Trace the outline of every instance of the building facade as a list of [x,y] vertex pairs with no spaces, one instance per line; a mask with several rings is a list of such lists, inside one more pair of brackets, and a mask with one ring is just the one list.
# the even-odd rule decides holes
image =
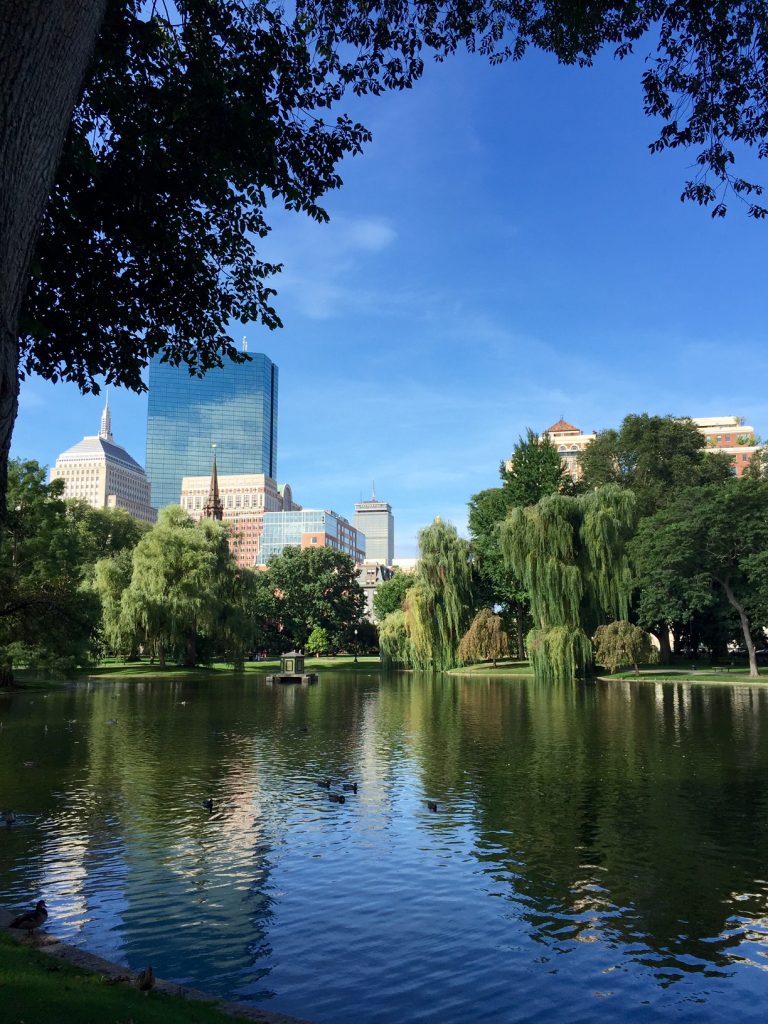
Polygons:
[[692,420],[704,438],[706,449],[725,452],[731,457],[734,475],[741,477],[747,468],[752,457],[759,447],[753,427],[745,425],[740,417],[733,416],[719,417],[699,417]]
[[391,507],[388,503],[377,499],[374,493],[370,501],[360,502],[355,505],[354,527],[365,536],[367,561],[378,562],[386,566],[391,566],[394,558],[394,520]]
[[257,561],[261,565],[266,565],[270,557],[281,554],[285,547],[294,546],[304,548],[315,547],[328,547],[348,555],[357,563],[364,562],[366,555],[366,537],[344,518],[331,510],[303,509],[294,511],[268,512],[263,515],[263,527],[260,542],[260,550]]
[[249,362],[238,364],[227,360],[223,367],[211,369],[201,378],[190,376],[186,366],[173,367],[156,356],[150,361],[147,436],[147,469],[155,505],[159,508],[178,502],[183,477],[204,476],[210,478],[211,446],[215,443],[219,474],[263,474],[275,480],[277,469],[278,368],[265,354],[251,353]]
[[81,499],[95,508],[120,508],[138,520],[154,524],[158,513],[151,503],[150,483],[143,469],[124,448],[115,442],[111,430],[111,416],[107,402],[103,413],[98,435],[87,436],[59,456],[50,474],[51,481],[61,478],[64,482],[64,497]]
[[378,562],[365,560],[358,568],[358,582],[365,595],[365,604],[364,617],[375,624],[377,620],[374,610],[373,601],[377,587],[382,583],[391,579],[394,575],[394,570]]
[[[279,485],[271,478],[264,474],[218,475],[218,494],[222,509],[222,520],[230,525],[230,548],[239,567],[252,568],[257,564],[265,512],[294,511],[302,509],[293,501],[291,487],[287,484]],[[203,517],[205,505],[210,493],[211,479],[211,475],[183,477],[179,504],[195,522]]]
[[595,432],[585,434],[579,428],[561,419],[541,434],[541,439],[547,436],[556,447],[565,470],[575,481],[582,477],[582,471],[578,461],[580,453],[595,439]]

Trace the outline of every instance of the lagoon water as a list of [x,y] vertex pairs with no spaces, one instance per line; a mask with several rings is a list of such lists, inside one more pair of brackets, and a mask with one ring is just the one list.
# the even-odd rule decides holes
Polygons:
[[[21,825],[0,830],[0,903],[19,907],[46,898],[52,933],[137,969],[152,963],[158,975],[324,1024],[577,1022],[765,1020],[768,984],[768,690],[617,683],[545,689],[531,681],[380,674],[362,669],[359,675],[325,673],[315,688],[269,687],[257,676],[94,685],[0,697],[0,808],[14,807]],[[316,782],[359,782],[340,805]]]

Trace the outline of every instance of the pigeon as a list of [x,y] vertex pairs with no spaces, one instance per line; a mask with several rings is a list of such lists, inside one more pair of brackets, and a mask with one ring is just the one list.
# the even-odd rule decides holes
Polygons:
[[36,905],[35,910],[23,913],[15,918],[11,923],[10,927],[17,929],[25,929],[29,935],[45,923],[48,917],[48,914],[44,900],[39,900]]

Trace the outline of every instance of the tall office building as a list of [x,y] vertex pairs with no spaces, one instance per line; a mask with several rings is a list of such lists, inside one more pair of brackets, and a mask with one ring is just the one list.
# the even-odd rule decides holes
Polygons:
[[150,505],[150,484],[143,469],[122,446],[116,443],[112,434],[110,409],[106,402],[98,435],[87,436],[59,456],[50,474],[51,480],[64,479],[64,498],[78,498],[97,508],[120,508],[140,521],[155,523],[157,516],[156,509]]
[[191,377],[186,366],[174,367],[154,356],[150,362],[147,440],[147,473],[151,482],[153,502],[159,508],[179,502],[183,477],[210,475],[212,444],[216,444],[218,471],[221,476],[239,474],[264,474],[272,479],[276,477],[278,368],[266,355],[252,352],[250,362],[236,364],[227,360],[222,368],[209,370],[202,378]]
[[394,522],[391,507],[388,503],[377,499],[374,491],[371,500],[355,504],[354,527],[366,537],[366,562],[378,562],[387,566],[391,566],[394,556]]

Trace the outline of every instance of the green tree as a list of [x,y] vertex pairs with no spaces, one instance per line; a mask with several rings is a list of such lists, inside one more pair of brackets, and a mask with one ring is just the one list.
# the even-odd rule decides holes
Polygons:
[[490,609],[484,608],[479,611],[473,620],[469,628],[462,638],[459,647],[459,658],[464,663],[491,660],[495,668],[498,659],[509,656],[509,639],[503,628],[501,617],[493,614]]
[[611,482],[630,489],[635,493],[639,517],[651,515],[671,500],[677,491],[692,486],[725,481],[731,473],[731,458],[723,453],[704,451],[702,436],[693,421],[669,416],[654,416],[645,413],[625,417],[619,430],[606,430],[598,433],[594,441],[581,453],[579,461],[583,471],[583,481],[586,487],[594,488]]
[[758,676],[753,631],[768,621],[768,592],[765,587],[764,567],[768,548],[768,482],[743,477],[723,484],[690,489],[678,494],[667,507],[641,522],[631,550],[640,595],[639,610],[641,623],[656,615],[658,603],[667,600],[689,610],[700,610],[711,606],[720,590],[738,616],[745,645],[749,656],[750,676]]
[[654,650],[650,635],[639,627],[625,620],[619,620],[599,626],[593,638],[596,663],[605,667],[611,672],[617,671],[620,667],[630,664],[634,666],[636,674],[639,674],[639,664],[651,661]]
[[6,515],[0,539],[0,685],[12,683],[14,663],[48,671],[65,672],[87,663],[91,638],[98,624],[99,614],[98,602],[85,581],[92,566],[84,562],[82,538],[66,504],[62,499],[63,481],[45,482],[46,471],[34,461],[11,461],[9,468]]
[[399,609],[388,614],[379,624],[379,641],[382,661],[386,667],[409,667],[413,664],[413,660],[405,610]]
[[105,640],[110,649],[129,657],[135,656],[138,651],[140,637],[135,620],[130,622],[123,612],[122,596],[130,585],[133,571],[133,551],[127,548],[110,557],[101,559],[95,564],[94,579],[94,588],[100,600],[102,613],[101,625]]
[[407,591],[415,582],[417,577],[412,573],[406,573],[397,570],[391,578],[379,584],[375,591],[373,599],[373,609],[376,619],[380,622],[388,615],[395,611],[402,609],[404,597]]
[[134,550],[131,581],[121,598],[121,627],[128,632],[140,631],[153,646],[163,667],[168,650],[179,653],[184,664],[192,668],[198,661],[198,645],[201,638],[216,636],[224,627],[233,604],[232,593],[236,572],[229,550],[226,528],[208,519],[194,524],[179,506],[170,506],[160,511],[157,525],[141,540]]
[[564,471],[558,451],[546,434],[542,440],[530,428],[518,440],[511,457],[509,469],[504,462],[500,467],[502,486],[481,491],[470,498],[468,523],[472,541],[473,567],[477,577],[477,589],[480,600],[501,609],[504,618],[515,631],[518,658],[525,658],[524,635],[530,620],[529,604],[526,592],[519,580],[510,572],[501,552],[499,527],[512,508],[533,505],[547,495],[572,490],[572,482]]
[[592,660],[591,636],[604,619],[627,617],[630,577],[625,548],[635,526],[635,503],[633,494],[612,484],[576,497],[553,495],[526,509],[513,509],[501,528],[502,551],[511,571],[522,580],[530,597],[534,626],[528,637],[528,650],[536,678],[546,682],[571,681],[589,670]]
[[697,146],[697,177],[684,185],[683,196],[724,215],[723,188],[747,198],[750,216],[765,216],[758,187],[733,173],[734,141],[767,155],[764,6],[761,0],[705,6],[689,0],[660,5],[650,0],[624,5],[561,0],[545,5],[529,0],[510,6],[491,0],[478,0],[469,7],[454,2],[339,4],[307,0],[287,9],[261,0],[177,0],[172,6],[133,0],[87,0],[53,7],[42,0],[2,0],[0,47],[0,281],[0,499],[4,492],[8,450],[17,407],[19,356],[23,370],[96,388],[95,374],[142,389],[140,372],[149,354],[165,349],[169,357],[202,369],[236,353],[226,328],[230,321],[248,319],[278,326],[267,280],[276,268],[259,260],[255,240],[269,232],[264,210],[273,199],[324,220],[318,198],[342,183],[336,167],[345,156],[360,152],[370,133],[347,116],[323,116],[348,90],[362,94],[409,87],[422,75],[425,50],[442,59],[464,45],[497,63],[522,57],[529,46],[552,53],[563,63],[589,65],[604,46],[623,58],[651,31],[657,58],[642,76],[646,112],[664,122],[651,150]]
[[500,474],[503,481],[502,491],[508,507],[525,507],[536,504],[540,499],[550,494],[569,491],[571,487],[571,481],[563,466],[558,450],[547,433],[540,438],[528,427],[525,436],[519,438],[508,465],[503,462],[500,467]]
[[306,643],[306,649],[308,653],[320,656],[329,652],[331,646],[329,633],[324,627],[316,626],[312,631],[309,636]]
[[298,649],[304,649],[314,628],[319,626],[326,630],[334,647],[341,646],[348,629],[360,620],[364,609],[365,599],[352,558],[328,547],[302,549],[297,547],[287,547],[281,555],[271,557],[268,564],[267,577],[275,598],[275,615],[284,638]]
[[418,533],[420,555],[416,573],[416,582],[406,593],[404,607],[405,619],[409,640],[409,663],[415,668],[443,670],[458,665],[458,646],[472,615],[474,603],[469,543],[458,536],[455,526],[438,519]]

